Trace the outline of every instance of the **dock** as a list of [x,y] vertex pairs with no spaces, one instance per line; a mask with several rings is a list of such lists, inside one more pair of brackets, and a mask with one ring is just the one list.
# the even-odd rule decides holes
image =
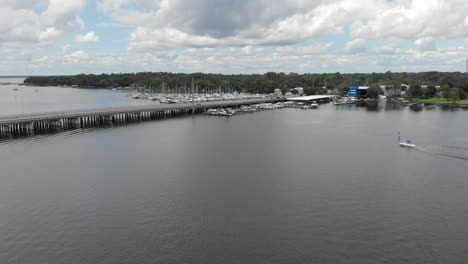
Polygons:
[[261,99],[232,100],[205,102],[193,104],[192,103],[170,104],[160,104],[140,106],[135,106],[104,108],[81,110],[58,111],[50,112],[0,116],[0,137],[23,136],[38,134],[42,134],[56,131],[99,126],[101,125],[120,124],[153,120],[164,119],[172,117],[204,113],[207,109],[214,108],[220,108],[239,107],[245,105],[249,105],[265,103],[274,103],[284,101],[284,98],[265,98]]

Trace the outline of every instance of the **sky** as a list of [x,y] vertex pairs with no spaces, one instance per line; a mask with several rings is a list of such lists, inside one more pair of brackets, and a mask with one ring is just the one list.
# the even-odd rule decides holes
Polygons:
[[358,73],[374,72],[465,71],[465,62],[468,57],[468,0],[462,0],[113,0],[0,0],[0,75],[61,75],[65,74],[139,72],[143,71],[164,72],[254,73],[275,72],[321,73],[326,72]]

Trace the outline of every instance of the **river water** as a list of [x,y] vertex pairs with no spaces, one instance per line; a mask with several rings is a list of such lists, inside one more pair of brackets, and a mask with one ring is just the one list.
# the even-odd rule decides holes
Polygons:
[[[113,91],[109,89],[82,89],[67,87],[42,86],[38,87],[11,85],[0,85],[0,115],[17,114],[23,114],[50,111],[59,111],[65,109],[73,110],[78,109],[84,109],[106,107],[112,107],[148,104],[153,102],[144,100],[133,100],[127,96],[127,91]],[[0,78],[0,83],[21,83],[25,79],[11,78]]]
[[[376,109],[363,107],[321,105],[318,110],[287,109],[236,116],[228,118],[199,116],[178,118],[114,127],[77,130],[0,142],[0,263],[31,264],[41,263],[94,264],[155,263],[451,263],[464,263],[468,254],[468,111],[413,110],[388,106]],[[42,98],[32,105],[28,98],[20,108],[13,100],[11,87],[0,86],[1,112],[13,113],[41,105],[41,111],[56,109],[110,106],[134,103],[118,92],[48,87],[39,90],[53,90],[47,102]],[[413,149],[400,148],[397,143],[397,131],[406,137],[411,137],[420,147]],[[18,91],[35,87],[20,87]]]

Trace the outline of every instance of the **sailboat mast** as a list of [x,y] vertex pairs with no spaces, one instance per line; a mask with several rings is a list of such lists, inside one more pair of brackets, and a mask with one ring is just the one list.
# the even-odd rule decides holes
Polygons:
[[194,101],[194,84],[193,77],[192,75],[191,85],[192,101],[192,115],[194,115],[195,108]]

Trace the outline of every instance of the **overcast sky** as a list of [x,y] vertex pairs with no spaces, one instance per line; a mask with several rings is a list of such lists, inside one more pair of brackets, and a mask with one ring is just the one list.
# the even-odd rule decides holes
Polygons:
[[66,74],[153,71],[232,73],[295,72],[361,72],[406,71],[465,71],[465,60],[468,56],[468,0],[187,0],[0,0],[0,75]]

